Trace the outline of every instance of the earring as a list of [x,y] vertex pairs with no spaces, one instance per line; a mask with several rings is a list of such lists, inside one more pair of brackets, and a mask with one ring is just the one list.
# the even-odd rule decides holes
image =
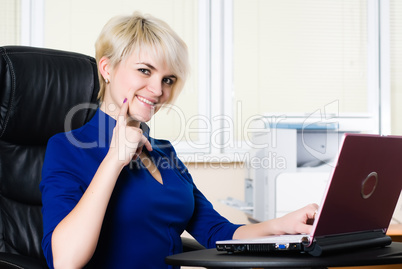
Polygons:
[[108,84],[109,82],[109,80],[107,79],[105,79],[105,83]]

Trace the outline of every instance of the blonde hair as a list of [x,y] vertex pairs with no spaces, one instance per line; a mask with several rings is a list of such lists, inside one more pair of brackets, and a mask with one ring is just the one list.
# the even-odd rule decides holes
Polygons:
[[[173,31],[167,23],[150,15],[143,15],[138,12],[134,12],[132,16],[118,16],[111,19],[103,28],[95,44],[96,54],[96,60],[98,64],[102,57],[107,57],[113,69],[126,57],[135,52],[139,54],[144,52],[160,63],[165,64],[177,78],[176,82],[174,83],[171,95],[167,102],[172,103],[178,95],[184,86],[189,70],[189,64],[187,47],[183,40]],[[98,70],[100,89],[98,98],[102,103],[105,93],[106,83]]]

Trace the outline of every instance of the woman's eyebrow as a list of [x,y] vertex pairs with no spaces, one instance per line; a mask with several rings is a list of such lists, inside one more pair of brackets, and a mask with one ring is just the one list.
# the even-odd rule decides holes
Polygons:
[[[152,64],[145,62],[139,62],[136,64],[141,64],[145,65],[152,70],[157,71],[157,70]],[[177,76],[176,76],[172,74],[173,75],[170,75],[166,76],[166,77],[174,79],[177,79]]]
[[166,76],[166,78],[176,79],[178,78],[174,75],[170,75]]
[[147,66],[148,67],[153,70],[157,70],[152,64],[144,62],[139,62],[136,64],[143,64]]

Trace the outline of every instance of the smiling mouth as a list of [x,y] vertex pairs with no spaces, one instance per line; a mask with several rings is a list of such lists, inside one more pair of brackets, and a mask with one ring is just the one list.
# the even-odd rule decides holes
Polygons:
[[155,106],[155,103],[151,102],[151,101],[140,96],[137,96],[138,99],[142,102],[149,105],[154,106]]

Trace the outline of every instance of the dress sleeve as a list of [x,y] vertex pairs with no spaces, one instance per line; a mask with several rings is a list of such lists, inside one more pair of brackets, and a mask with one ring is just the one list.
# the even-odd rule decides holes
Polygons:
[[42,180],[40,184],[40,190],[42,194],[43,233],[42,248],[49,267],[53,269],[53,259],[51,245],[51,240],[52,234],[55,228],[64,217],[68,215],[78,202],[87,188],[86,184],[80,180],[79,172],[84,169],[73,161],[79,159],[76,155],[79,154],[72,145],[65,141],[62,135],[57,135],[49,140],[45,156],[44,164],[42,170]]

